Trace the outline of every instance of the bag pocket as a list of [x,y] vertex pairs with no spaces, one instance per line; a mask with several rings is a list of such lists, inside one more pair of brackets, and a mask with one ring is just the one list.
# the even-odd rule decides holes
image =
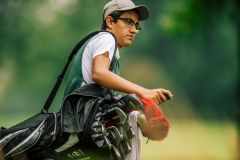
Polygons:
[[8,129],[4,129],[2,132],[2,138],[0,141],[0,149],[4,154],[6,158],[8,157],[12,157],[21,153],[25,152],[29,152],[35,150],[40,150],[50,146],[54,141],[60,132],[60,113],[40,113],[36,115],[12,127]]

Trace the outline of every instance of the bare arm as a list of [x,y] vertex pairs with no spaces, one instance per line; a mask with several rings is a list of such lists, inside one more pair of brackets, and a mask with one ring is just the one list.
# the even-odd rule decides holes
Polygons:
[[162,103],[168,99],[172,99],[173,95],[172,94],[169,90],[161,89],[162,88],[156,89],[147,89],[141,86],[136,84],[129,81],[110,71],[109,72],[110,61],[108,57],[108,52],[105,53],[97,56],[93,59],[93,68],[92,72],[93,76],[93,80],[97,83],[107,88],[111,88],[111,89],[126,93],[133,93],[137,95],[138,97],[143,98],[152,98],[155,102],[159,104]]

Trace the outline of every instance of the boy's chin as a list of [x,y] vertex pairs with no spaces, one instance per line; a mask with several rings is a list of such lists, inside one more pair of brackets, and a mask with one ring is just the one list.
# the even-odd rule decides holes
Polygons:
[[131,45],[132,43],[132,41],[128,41],[130,42],[126,42],[124,45],[124,47],[127,47]]

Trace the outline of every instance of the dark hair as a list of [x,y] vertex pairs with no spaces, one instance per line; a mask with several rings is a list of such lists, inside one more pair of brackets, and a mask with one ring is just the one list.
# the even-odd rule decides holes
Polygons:
[[[113,12],[107,16],[111,16],[112,17],[114,22],[116,23],[118,18],[124,13],[121,11],[115,11]],[[103,22],[102,23],[101,30],[106,30],[107,27],[106,22],[104,16],[103,18]]]

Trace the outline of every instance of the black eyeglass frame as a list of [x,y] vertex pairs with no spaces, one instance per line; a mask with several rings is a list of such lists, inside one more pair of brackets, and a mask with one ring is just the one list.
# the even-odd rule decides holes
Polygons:
[[133,26],[134,25],[136,29],[136,30],[141,31],[141,27],[139,23],[140,22],[136,22],[136,23],[130,18],[115,17],[112,18],[115,20],[120,20],[124,21],[125,24],[128,25],[129,28]]

